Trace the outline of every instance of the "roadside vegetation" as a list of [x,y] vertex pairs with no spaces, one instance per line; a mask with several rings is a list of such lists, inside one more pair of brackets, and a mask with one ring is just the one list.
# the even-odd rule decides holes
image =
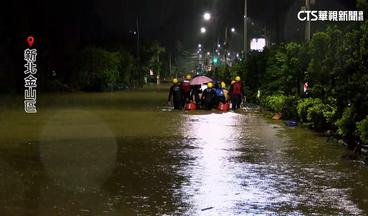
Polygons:
[[[257,103],[275,112],[281,113],[284,119],[295,120],[318,131],[334,135],[345,142],[353,149],[360,150],[362,146],[368,146],[368,21],[352,24],[344,27],[330,26],[323,32],[315,33],[309,42],[295,43],[297,42],[286,43],[267,49],[263,53],[253,52],[248,55],[249,65],[239,61],[235,67],[241,73],[247,89],[247,95],[248,101]],[[309,85],[307,92],[303,92],[305,82]],[[360,4],[361,9],[366,9],[366,5]]]

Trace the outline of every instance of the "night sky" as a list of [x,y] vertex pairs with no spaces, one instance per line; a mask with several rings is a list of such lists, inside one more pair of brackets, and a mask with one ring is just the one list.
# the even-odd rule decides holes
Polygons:
[[[122,43],[129,47],[135,44],[134,35],[128,32],[136,30],[136,20],[139,19],[142,40],[153,39],[158,40],[167,48],[168,52],[175,54],[185,50],[194,50],[199,42],[209,46],[218,41],[223,41],[225,26],[236,27],[237,33],[231,37],[231,46],[233,50],[242,50],[243,19],[244,1],[240,0],[94,0],[87,1],[75,0],[52,1],[48,0],[36,0],[32,1],[20,0],[2,2],[0,21],[0,56],[2,60],[0,67],[12,70],[12,62],[26,46],[25,39],[30,33],[36,37],[36,44],[50,64],[60,65],[73,55],[73,51],[87,45],[110,45],[116,43]],[[260,29],[266,28],[271,36],[272,42],[303,40],[303,24],[296,20],[296,14],[305,0],[248,0],[249,16],[251,21],[255,23],[254,27],[250,27],[250,37],[259,36]],[[330,10],[336,9],[340,10],[353,9],[355,4],[355,0],[316,0],[317,4],[314,8]],[[202,14],[206,11],[211,12],[214,17],[210,24],[206,24],[210,30],[208,35],[201,35],[199,31],[200,27],[205,24],[202,19]]]

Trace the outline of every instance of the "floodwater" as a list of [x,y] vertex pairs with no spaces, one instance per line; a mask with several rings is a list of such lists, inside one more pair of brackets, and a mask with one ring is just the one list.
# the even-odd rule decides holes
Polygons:
[[43,216],[60,215],[212,215],[368,215],[368,168],[358,161],[348,160],[346,149],[306,129],[285,127],[279,122],[274,122],[257,113],[244,111],[224,113],[199,111],[194,113],[165,110],[166,92],[153,88],[139,91],[111,93],[81,93],[40,95],[38,102],[39,113],[34,115],[23,114],[21,97],[3,97],[0,106],[0,215],[38,215]]

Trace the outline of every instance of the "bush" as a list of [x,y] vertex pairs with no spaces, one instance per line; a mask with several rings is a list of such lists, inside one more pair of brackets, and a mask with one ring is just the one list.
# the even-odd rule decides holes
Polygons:
[[269,108],[273,111],[275,112],[279,112],[281,113],[285,105],[285,102],[287,98],[287,96],[281,95],[274,95],[272,96],[267,96],[263,103],[264,103],[263,105]]
[[279,94],[281,95],[276,95],[268,96],[264,99],[261,101],[262,105],[266,107],[271,109],[272,111],[282,113],[284,118],[289,119],[293,119],[297,117],[297,113],[296,109],[298,98],[294,96],[287,96],[283,95]]
[[308,113],[308,109],[313,106],[317,104],[322,104],[322,102],[320,99],[316,98],[306,98],[298,101],[297,110],[298,115],[301,122],[308,122],[309,120],[307,119]]
[[368,144],[368,115],[365,119],[357,123],[357,132],[360,139],[364,144]]
[[327,104],[323,104],[321,101],[320,103],[316,103],[309,107],[307,111],[307,120],[311,122],[313,128],[319,130],[323,130],[329,127],[329,123],[332,123],[333,120],[336,112],[336,107]]
[[352,138],[356,129],[355,118],[356,114],[354,113],[354,109],[351,107],[349,107],[345,109],[343,114],[341,118],[338,120],[337,120],[336,124],[338,128],[337,133],[343,137],[346,138]]

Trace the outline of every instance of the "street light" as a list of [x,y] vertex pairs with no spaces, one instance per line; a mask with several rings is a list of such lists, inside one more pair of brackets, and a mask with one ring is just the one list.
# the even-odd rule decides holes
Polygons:
[[231,28],[231,32],[234,33],[235,33],[236,29],[235,28]]
[[211,14],[207,12],[205,13],[204,13],[203,17],[205,21],[209,21],[211,18]]
[[202,46],[202,44],[198,44],[198,48],[201,48]]
[[207,30],[206,29],[205,27],[201,27],[200,31],[201,31],[202,34],[205,34]]

